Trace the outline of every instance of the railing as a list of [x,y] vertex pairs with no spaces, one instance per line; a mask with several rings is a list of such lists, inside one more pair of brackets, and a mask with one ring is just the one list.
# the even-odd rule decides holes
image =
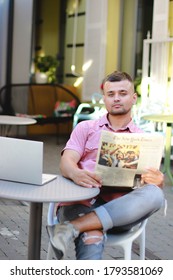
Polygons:
[[160,40],[146,39],[144,40],[143,51],[143,56],[142,79],[142,85],[141,89],[142,97],[141,95],[142,101],[141,105],[146,108],[147,107],[150,112],[153,111],[168,112],[173,112],[173,52],[173,38],[168,38],[164,40]]

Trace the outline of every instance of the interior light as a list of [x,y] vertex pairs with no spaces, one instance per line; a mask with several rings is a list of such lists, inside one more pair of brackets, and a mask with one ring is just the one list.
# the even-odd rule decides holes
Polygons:
[[74,84],[74,87],[78,87],[82,82],[83,81],[83,77],[78,77],[80,78],[77,78]]
[[71,69],[72,73],[75,72],[75,65],[71,65]]
[[87,62],[83,64],[82,69],[84,72],[89,69],[93,62],[93,60],[88,60]]

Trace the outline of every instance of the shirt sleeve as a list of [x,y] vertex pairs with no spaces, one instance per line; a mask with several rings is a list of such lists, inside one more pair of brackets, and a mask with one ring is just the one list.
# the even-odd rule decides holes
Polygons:
[[80,155],[81,156],[82,156],[85,150],[86,140],[87,142],[89,128],[88,121],[83,121],[79,123],[78,123],[74,129],[73,130],[68,141],[67,142],[65,147],[62,152],[63,154],[63,151],[68,149],[71,150],[77,151]]

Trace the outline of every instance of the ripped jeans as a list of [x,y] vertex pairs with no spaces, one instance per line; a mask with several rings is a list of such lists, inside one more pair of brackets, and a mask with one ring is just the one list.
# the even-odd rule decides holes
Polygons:
[[58,212],[58,218],[60,222],[69,221],[74,219],[89,212],[94,211],[98,217],[102,224],[103,228],[103,234],[98,236],[94,234],[90,236],[96,242],[87,242],[89,239],[87,232],[81,233],[78,238],[75,239],[76,259],[79,260],[98,260],[102,259],[102,255],[106,238],[104,233],[111,231],[111,232],[124,231],[128,230],[135,225],[141,221],[145,219],[161,208],[164,204],[164,195],[162,190],[154,185],[145,185],[145,187],[138,189],[132,190],[134,191],[128,193],[123,196],[106,203],[100,198],[97,199],[94,204],[90,207],[81,204],[77,204],[68,206],[61,206]]

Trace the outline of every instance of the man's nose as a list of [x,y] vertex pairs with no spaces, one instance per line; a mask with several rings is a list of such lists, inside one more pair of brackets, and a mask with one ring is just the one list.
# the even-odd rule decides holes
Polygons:
[[114,101],[119,101],[120,99],[120,97],[118,93],[117,92],[114,96]]

